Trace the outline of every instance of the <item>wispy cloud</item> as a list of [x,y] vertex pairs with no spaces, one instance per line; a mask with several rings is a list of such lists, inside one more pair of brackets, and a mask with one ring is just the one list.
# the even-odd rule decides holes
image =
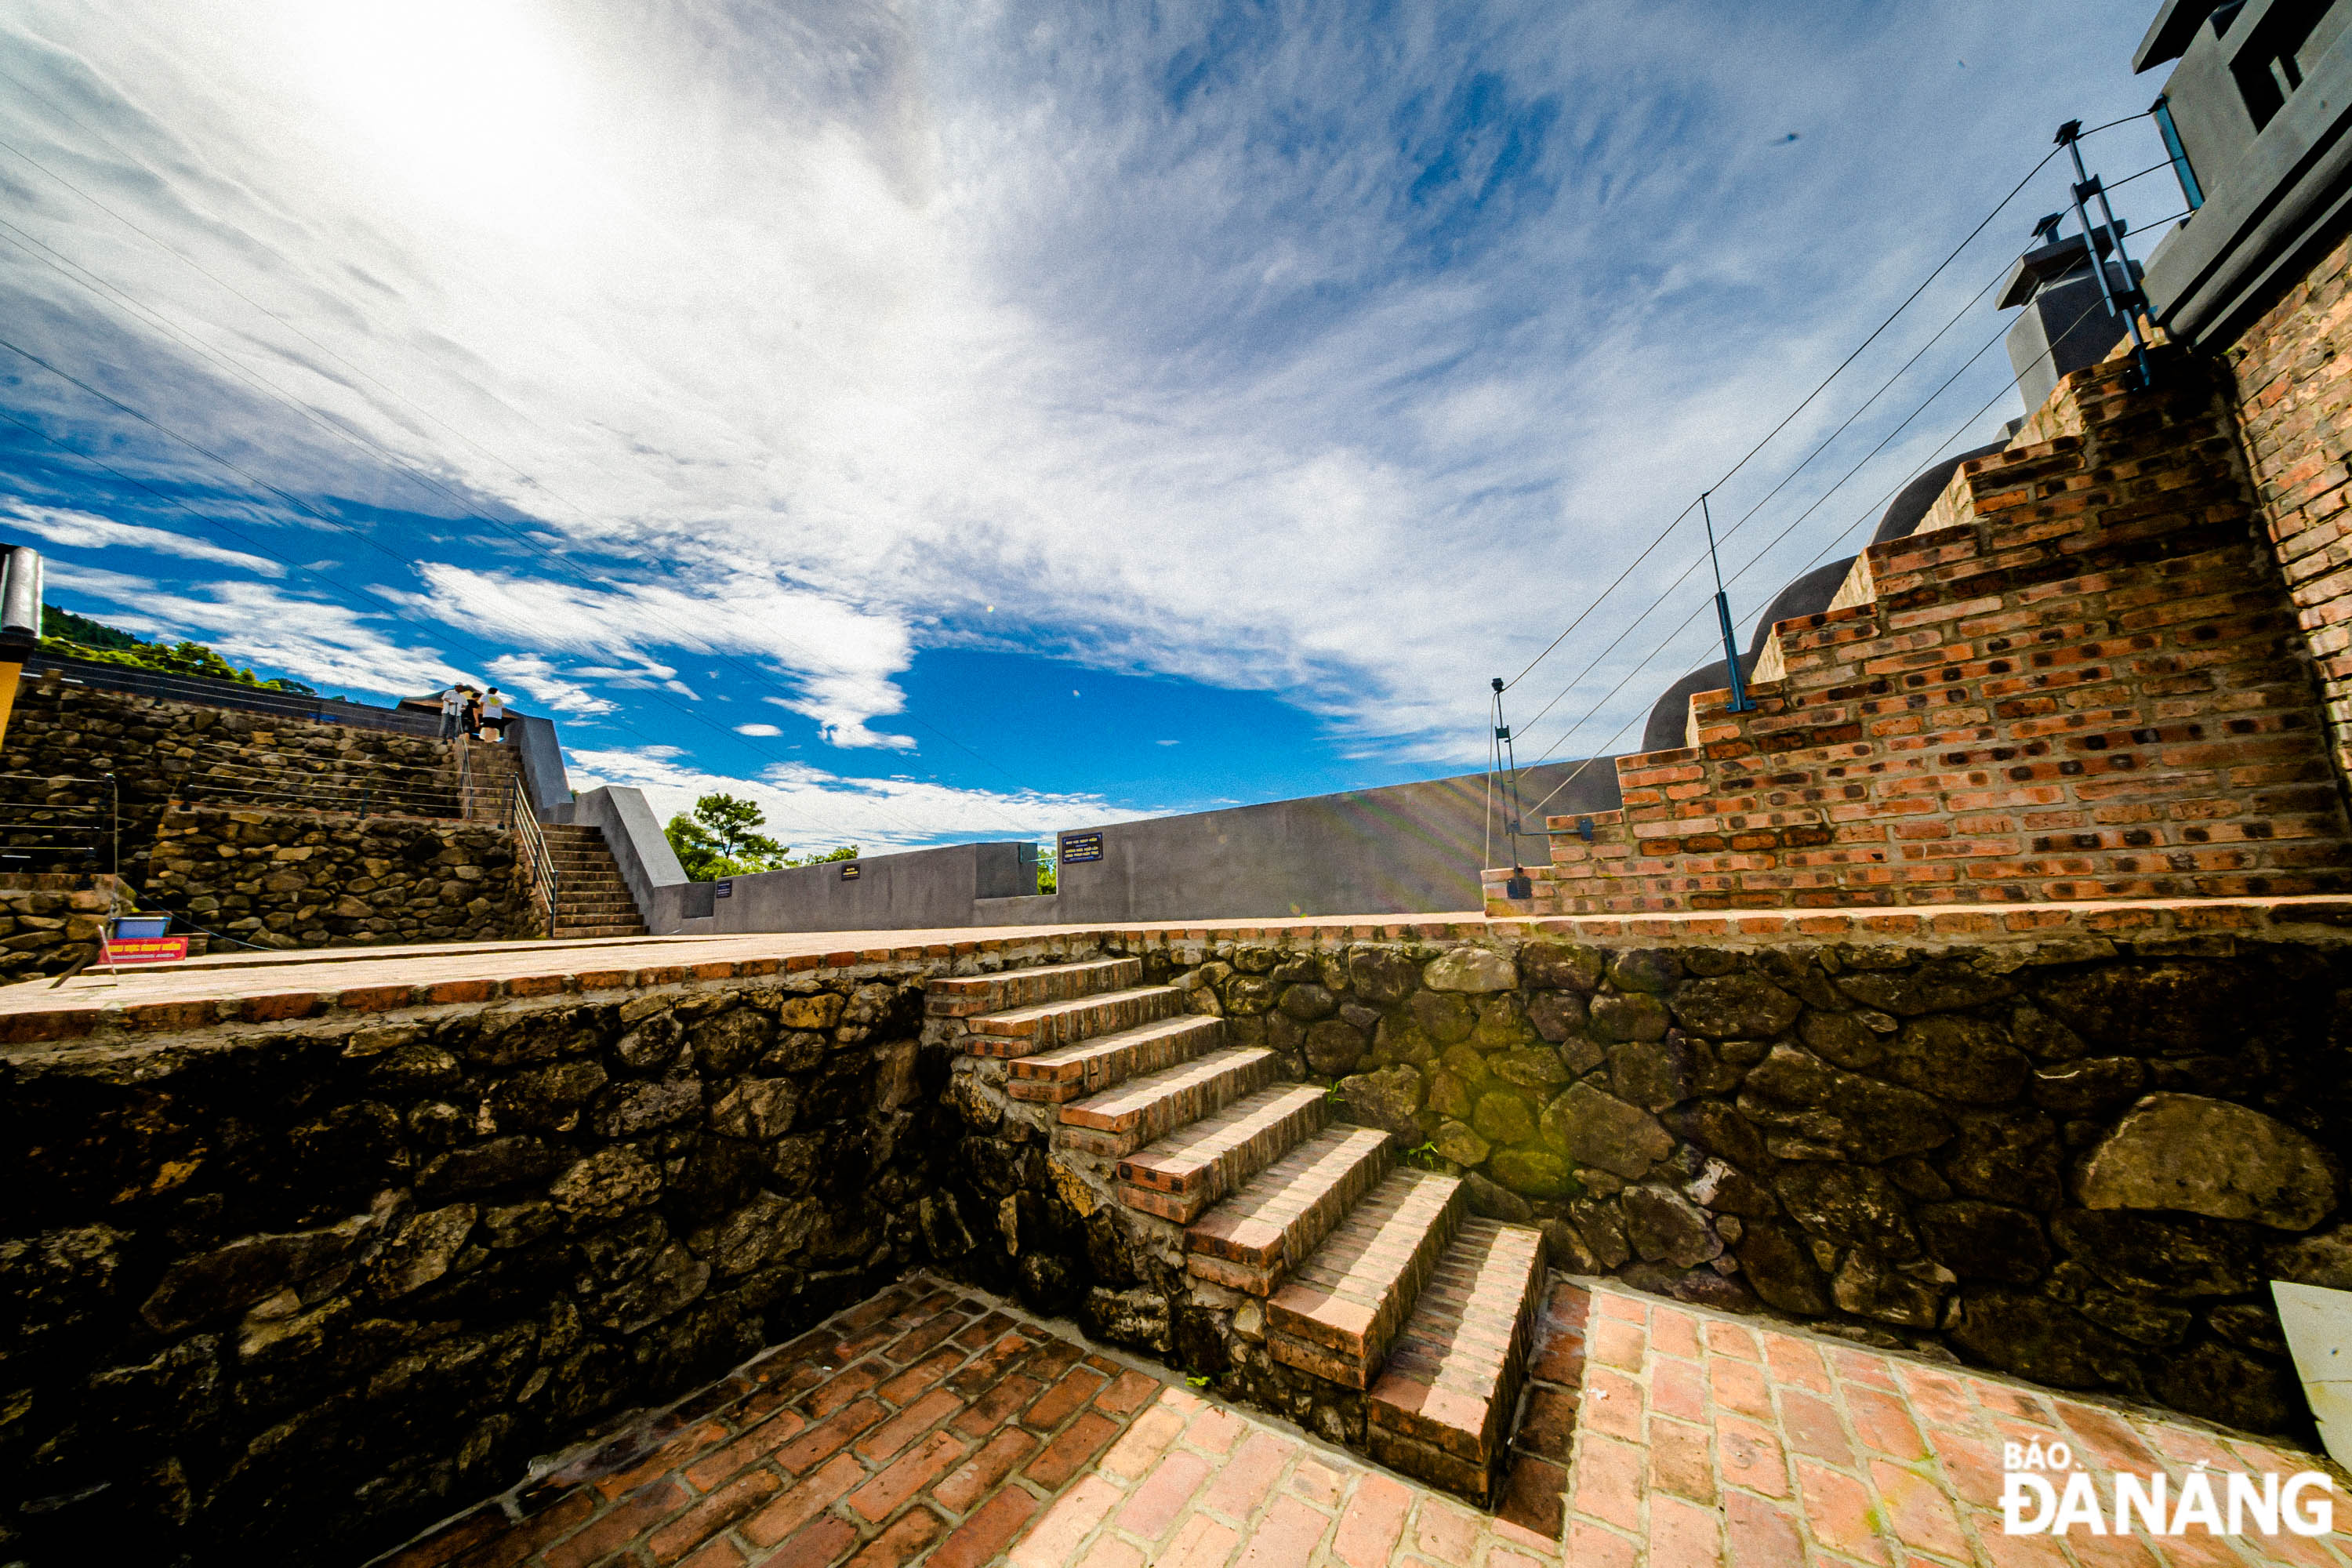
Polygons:
[[571,778],[576,790],[610,783],[641,788],[661,819],[688,809],[702,794],[725,793],[752,800],[765,812],[771,835],[785,838],[804,852],[854,842],[868,851],[919,846],[936,839],[1038,839],[1075,825],[1132,819],[1150,813],[1118,809],[1091,795],[957,789],[913,779],[844,776],[804,763],[778,763],[748,779],[698,769],[677,748],[647,747],[569,750]]
[[283,577],[286,568],[276,561],[217,546],[167,530],[121,522],[79,511],[17,503],[0,503],[0,528],[28,532],[51,543],[86,549],[132,548],[190,560],[222,564],[271,578]]
[[[19,253],[0,251],[16,329],[271,484],[450,518],[453,543],[411,540],[367,570],[417,613],[508,642],[584,705],[642,684],[690,697],[677,655],[747,660],[835,747],[915,749],[901,682],[921,647],[971,642],[1282,694],[1359,750],[1430,760],[1477,753],[1486,677],[1514,669],[1844,352],[2044,147],[2049,123],[2137,111],[2147,93],[2121,68],[2146,2],[1923,7],[1494,0],[1415,11],[1314,4],[1087,9],[1029,3],[639,7],[483,0],[401,13],[247,0],[111,11],[34,0],[0,23],[10,75],[0,130],[40,165],[0,157],[16,221],[357,440],[283,416],[265,394]],[[1935,447],[2002,381],[1999,355],[1739,585],[1751,608]],[[299,642],[224,586],[213,624],[320,668],[446,669],[363,616],[318,608]],[[1564,649],[1559,679],[1601,654],[1563,715],[1599,702],[1603,734],[1698,657],[1705,626],[1607,700],[1655,637],[1602,654],[1621,611]],[[118,458],[133,472],[243,483],[145,430],[129,429]],[[91,421],[89,399],[29,372],[11,395],[45,422]],[[1926,318],[1957,307],[2024,237],[2024,211]],[[306,558],[339,533],[263,499],[256,505]],[[1632,578],[1631,605],[1666,587],[1696,545],[1681,540]],[[1763,530],[1820,494],[1802,483],[1729,552],[1735,570]],[[467,520],[454,494],[544,547]],[[1786,439],[1824,433],[1829,405]]]

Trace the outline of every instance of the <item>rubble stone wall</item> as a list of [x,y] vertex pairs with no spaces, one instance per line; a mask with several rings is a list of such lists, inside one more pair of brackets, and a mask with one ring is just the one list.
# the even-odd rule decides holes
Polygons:
[[118,885],[112,877],[18,873],[0,878],[0,984],[60,973],[94,952],[108,912],[115,904]]
[[1120,1205],[1104,1165],[1055,1148],[1053,1107],[1007,1100],[1003,1063],[962,1055],[954,1018],[923,1016],[928,975],[1129,952],[1296,1078],[1328,1084],[1341,1118],[1388,1128],[1412,1160],[1466,1178],[1477,1209],[1543,1227],[1558,1265],[1723,1308],[1782,1313],[1833,1333],[1951,1355],[2055,1386],[2133,1394],[2256,1431],[2306,1431],[2263,1283],[2273,1277],[2352,1288],[2342,1168],[2352,1121],[2352,949],[2324,938],[2173,937],[1835,945],[1722,939],[1582,944],[1554,933],[1359,941],[1322,931],[1116,933],[779,962],[476,982],[131,1009],[85,1024],[32,1015],[0,1051],[0,1558],[65,1562],[97,1537],[194,1555],[351,1561],[522,1476],[528,1463],[674,1398],[920,1262],[1082,1321],[1097,1338],[1162,1354],[1218,1389],[1345,1439],[1361,1398],[1273,1363],[1255,1302],[1187,1279],[1181,1230]]
[[83,1562],[91,1541],[168,1559],[353,1563],[463,1503],[512,1484],[530,1458],[677,1394],[885,1284],[922,1255],[916,1218],[941,1140],[930,1125],[943,1084],[917,1081],[918,977],[904,966],[894,974],[830,973],[719,986],[692,984],[272,1026],[255,1021],[146,1043],[11,1048],[0,1061],[0,1561]]
[[[173,799],[212,805],[356,810],[363,796],[371,811],[404,809],[413,816],[457,816],[464,811],[452,743],[429,738],[132,695],[45,679],[20,686],[0,761],[0,802],[104,806],[101,789],[44,781],[93,781],[114,774],[120,805],[121,872],[136,888],[143,885],[148,855],[163,816]],[[471,745],[478,802],[501,795],[511,763],[507,747]]]
[[505,827],[443,819],[175,805],[162,816],[148,868],[147,900],[182,913],[194,923],[252,944],[285,948],[497,940],[545,935],[521,883],[512,832]]
[[[2121,1392],[2259,1432],[2308,1429],[2264,1283],[2274,1277],[2352,1289],[2352,1235],[2340,1201],[2352,1123],[2352,953],[2335,947],[2211,939],[2141,943],[2097,939],[1947,950],[1894,947],[1603,949],[1544,939],[1483,946],[1183,944],[1149,949],[1147,976],[1185,986],[1199,1010],[1223,1014],[1235,1042],[1276,1048],[1292,1077],[1330,1083],[1349,1120],[1387,1127],[1423,1166],[1465,1176],[1475,1210],[1544,1228],[1557,1266],[1731,1310],[1769,1310],[1866,1342],[1906,1344],[2060,1387]],[[1265,1353],[1255,1307],[1183,1278],[1181,1232],[1120,1206],[1104,1172],[1049,1148],[1052,1108],[1008,1101],[1003,1062],[960,1058],[950,1096],[968,1130],[955,1166],[958,1209],[1018,1247],[1016,1285],[1052,1306],[1078,1301],[1096,1333],[1163,1350],[1337,1438],[1353,1416],[1326,1384],[1312,1409]]]

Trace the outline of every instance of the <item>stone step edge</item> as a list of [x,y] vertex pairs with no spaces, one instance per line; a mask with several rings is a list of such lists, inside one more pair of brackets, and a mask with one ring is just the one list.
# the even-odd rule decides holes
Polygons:
[[[1466,1188],[1460,1180],[1407,1167],[1397,1170],[1364,1197],[1267,1301],[1267,1347],[1277,1361],[1359,1390],[1367,1388],[1466,1214]],[[1299,1277],[1322,1263],[1337,1266],[1330,1253],[1360,1239],[1368,1241],[1412,1220],[1423,1215],[1402,1257],[1371,1262],[1360,1279],[1377,1291],[1370,1304]],[[1392,1191],[1395,1208],[1377,1227],[1368,1207],[1387,1189]]]
[[1013,1037],[1028,1037],[1037,1032],[1036,1026],[1047,1020],[1062,1018],[1129,1002],[1173,1000],[1181,1003],[1183,994],[1168,985],[1139,985],[963,1017],[965,1029],[979,1034]]
[[[1339,1124],[1304,1142],[1187,1228],[1187,1272],[1210,1283],[1260,1297],[1269,1296],[1294,1265],[1313,1252],[1360,1197],[1383,1181],[1395,1163],[1390,1138],[1378,1130]],[[1283,1220],[1264,1219],[1253,1211],[1277,1193],[1297,1194],[1296,1183],[1314,1172],[1322,1178],[1307,1201]],[[1234,1239],[1231,1229],[1245,1223],[1273,1233],[1262,1244]]]
[[[1027,1102],[1057,1104],[1117,1087],[1142,1074],[1176,1065],[1218,1048],[1224,1028],[1223,1019],[1208,1015],[1181,1015],[1012,1060],[1006,1091],[1014,1099]],[[1165,1060],[1136,1061],[1165,1055]]]
[[[1235,1101],[1214,1115],[1171,1133],[1120,1163],[1117,1172],[1121,1200],[1126,1206],[1175,1224],[1187,1225],[1257,1173],[1323,1131],[1331,1114],[1328,1096],[1311,1085],[1277,1084]],[[1224,1146],[1211,1154],[1180,1160],[1172,1152],[1158,1164],[1150,1159],[1153,1148],[1197,1133],[1203,1122],[1223,1121]]]

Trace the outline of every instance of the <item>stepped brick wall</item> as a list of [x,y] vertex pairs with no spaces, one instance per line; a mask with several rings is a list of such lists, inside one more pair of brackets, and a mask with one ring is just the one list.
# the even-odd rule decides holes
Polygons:
[[2266,524],[2320,679],[2336,765],[2343,775],[2352,778],[2352,486],[2347,486],[2347,453],[2352,453],[2352,237],[2347,237],[2247,330],[2224,355],[2234,384],[2244,447]]
[[[1007,1291],[1395,1464],[1444,1431],[1411,1388],[1448,1386],[1447,1314],[1500,1341],[1514,1320],[1454,1266],[1539,1229],[1557,1265],[1735,1309],[1779,1311],[1861,1340],[1936,1347],[2053,1385],[2141,1394],[2242,1426],[2290,1431],[2301,1418],[2262,1280],[2352,1287],[2352,1237],[2330,1151],[2347,1146],[2347,946],[2319,930],[2279,940],[2156,936],[1868,946],[1491,934],[1479,942],[1298,931],[1122,933],[651,968],[344,990],[332,1006],[278,989],[224,1004],[116,1006],[57,1037],[0,1047],[0,1182],[13,1196],[0,1237],[0,1381],[15,1415],[0,1432],[0,1544],[12,1561],[70,1561],[99,1535],[121,1548],[362,1558],[628,1406],[658,1404],[917,1265]],[[1270,1151],[1207,1136],[1209,1119],[1116,1158],[1059,1136],[1102,1090],[1067,1094],[1062,1058],[1102,1066],[1129,1045],[1095,1036],[1021,1056],[969,1053],[971,1036],[1017,1039],[1021,1017],[921,1011],[945,977],[1104,956],[1219,1035],[1226,1065],[1271,1059],[1276,1093],[1294,1082],[1324,1144],[1346,1169],[1458,1183],[1444,1254],[1361,1259],[1419,1277],[1423,1295],[1383,1294],[1347,1339],[1282,1283],[1221,1285],[1161,1208],[1190,1193],[1198,1229]],[[1345,1244],[1351,1216],[1258,1209],[1217,1231],[1225,1253],[1272,1269],[1302,1225]],[[590,948],[574,963],[647,962]]]
[[188,923],[255,945],[286,948],[499,940],[546,934],[520,882],[513,834],[499,825],[386,815],[242,809],[196,805],[173,807],[163,816],[150,861],[142,904],[183,915]]
[[1486,872],[1489,912],[1527,914],[2323,893],[2352,882],[2352,841],[2310,663],[2245,477],[2228,398],[2200,361],[2161,348],[2155,389],[2139,390],[2128,358],[2075,372],[2005,452],[1963,465],[1916,534],[1868,548],[1831,611],[1779,624],[1756,670],[1754,711],[1731,714],[1727,691],[1694,696],[1690,747],[1618,759],[1622,811],[1551,820],[1551,865],[1531,868],[1529,896],[1511,897],[1514,868]]

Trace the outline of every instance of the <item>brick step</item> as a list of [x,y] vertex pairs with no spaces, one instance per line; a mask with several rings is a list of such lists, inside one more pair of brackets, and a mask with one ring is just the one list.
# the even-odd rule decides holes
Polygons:
[[1374,1459],[1487,1507],[1500,1479],[1545,1279],[1545,1245],[1541,1231],[1472,1216],[1440,1258],[1390,1351],[1367,1401],[1369,1447]]
[[1179,1224],[1188,1224],[1305,1140],[1321,1131],[1330,1117],[1327,1094],[1311,1085],[1277,1085],[1247,1097],[1164,1138],[1119,1163],[1122,1201],[1129,1207]]
[[1248,1182],[1230,1199],[1208,1211],[1187,1230],[1188,1271],[1215,1284],[1263,1297],[1271,1294],[1295,1264],[1311,1253],[1338,1225],[1354,1203],[1388,1175],[1393,1163],[1388,1133],[1375,1128],[1332,1127],[1310,1139]]
[[1460,1179],[1404,1167],[1396,1171],[1355,1205],[1347,1217],[1268,1300],[1267,1345],[1275,1360],[1357,1389],[1368,1388],[1424,1283],[1458,1228],[1467,1203]]
[[1182,1063],[1222,1046],[1224,1027],[1222,1018],[1185,1014],[1012,1061],[1008,1091],[1014,1100],[1045,1103],[1062,1103],[1118,1086],[1129,1079]]
[[961,1016],[1010,1010],[1136,987],[1142,983],[1142,965],[1139,959],[1128,958],[1034,967],[985,975],[938,977],[929,981],[927,1007],[931,1016]]
[[1176,1016],[1185,1010],[1182,994],[1169,986],[1127,989],[967,1017],[962,1049],[973,1055],[1004,1058],[1020,1058]]
[[1058,1147],[1105,1158],[1117,1159],[1271,1083],[1278,1061],[1273,1051],[1254,1047],[1228,1047],[1129,1081],[1114,1089],[1063,1105],[1055,1140]]
[[647,934],[646,929],[641,921],[588,921],[573,920],[559,913],[555,925],[555,934],[566,936],[639,935]]

